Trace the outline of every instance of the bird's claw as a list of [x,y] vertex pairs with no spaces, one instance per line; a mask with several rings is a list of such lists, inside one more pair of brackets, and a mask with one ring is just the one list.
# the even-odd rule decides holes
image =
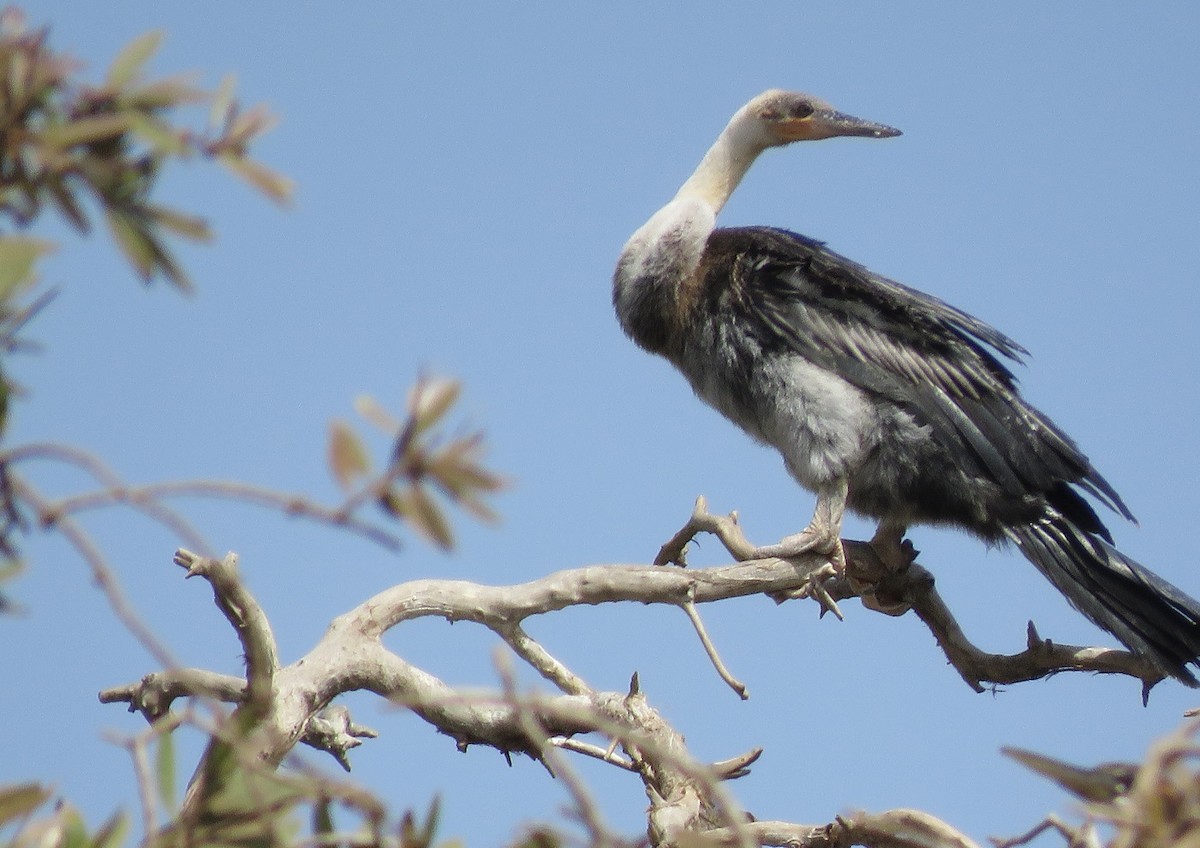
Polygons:
[[795,589],[774,593],[770,596],[779,603],[792,599],[812,598],[820,605],[822,617],[826,612],[832,613],[839,620],[844,620],[843,614],[826,587],[827,582],[839,576],[843,572],[830,563],[826,563],[819,568],[809,573],[803,585]]
[[834,571],[839,574],[844,573],[846,568],[846,556],[840,537],[823,531],[819,528],[810,527],[797,534],[786,537],[776,544],[763,546],[756,549],[751,558],[758,559],[771,558],[788,559],[807,554],[813,553],[826,555]]
[[884,524],[880,526],[870,542],[862,546],[861,556],[857,555],[846,574],[851,589],[858,594],[864,606],[875,611],[894,616],[902,615],[911,609],[912,603],[908,595],[906,574],[919,553],[910,541],[904,538],[904,526]]

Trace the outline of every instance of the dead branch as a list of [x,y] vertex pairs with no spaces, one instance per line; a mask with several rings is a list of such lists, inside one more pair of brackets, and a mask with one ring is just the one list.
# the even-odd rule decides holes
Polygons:
[[[1142,681],[1144,699],[1153,686],[1163,679],[1162,674],[1133,653],[1118,649],[1058,644],[1040,637],[1031,621],[1027,629],[1025,650],[1008,655],[985,652],[969,640],[935,587],[934,575],[914,561],[915,554],[910,543],[878,536],[870,542],[842,540],[849,561],[845,575],[824,581],[823,588],[835,600],[859,597],[867,608],[893,616],[912,610],[932,632],[938,644],[962,679],[978,693],[986,690],[985,684],[1009,684],[1044,678],[1063,671],[1073,671],[1127,675]],[[656,562],[682,561],[685,547],[698,532],[714,533],[733,557],[743,559],[756,549],[743,535],[735,514],[726,517],[709,514],[705,499],[700,497],[687,523],[660,551]]]
[[242,646],[247,666],[247,687],[244,702],[258,713],[266,712],[274,695],[273,678],[278,666],[278,651],[266,614],[241,580],[237,568],[237,555],[231,552],[220,560],[201,556],[180,548],[172,561],[187,571],[187,578],[202,576],[211,584],[217,605],[234,629]]
[[98,696],[101,703],[128,703],[130,712],[138,711],[149,722],[153,722],[167,714],[176,698],[201,697],[228,703],[239,703],[245,698],[246,681],[240,678],[199,669],[178,668],[148,674],[135,683],[126,684],[101,691]]
[[[790,560],[752,560],[702,570],[629,565],[592,566],[558,572],[524,584],[498,587],[454,580],[416,580],[390,588],[335,619],[318,645],[303,660],[277,670],[277,684],[296,696],[278,699],[292,705],[278,717],[285,741],[297,742],[309,717],[343,692],[361,688],[403,700],[462,745],[489,744],[504,750],[524,750],[520,732],[502,708],[482,714],[470,707],[445,707],[450,692],[441,682],[381,647],[381,634],[404,621],[433,615],[452,621],[473,621],[489,628],[568,696],[586,693],[588,687],[518,627],[525,618],[577,605],[628,602],[686,607],[687,602],[708,603],[732,597],[777,593],[802,586],[811,573],[827,565],[819,555]],[[926,622],[961,675],[979,691],[980,681],[1007,682],[1036,678],[1064,670],[1125,673],[1146,681],[1158,679],[1136,658],[1122,651],[1051,644],[1034,636],[1024,653],[1008,656],[985,654],[967,640],[933,587],[927,572],[915,565],[899,576],[900,586],[889,591],[906,599]],[[212,695],[215,680],[185,676],[153,678],[158,690],[132,685],[105,691],[105,700],[123,700],[152,717],[180,695]],[[847,542],[847,549],[855,565],[874,555],[868,543]],[[232,700],[237,688],[220,680],[221,700]],[[832,588],[842,597],[854,596],[847,579]],[[579,728],[547,728],[568,737]],[[276,750],[268,755],[273,760],[284,753]]]
[[122,504],[132,507],[169,530],[185,543],[207,555],[212,555],[201,534],[179,513],[166,504],[166,500],[182,498],[209,498],[251,504],[349,531],[389,550],[400,548],[400,537],[382,527],[360,519],[346,506],[330,507],[319,504],[307,497],[235,481],[211,480],[181,480],[137,485],[129,483],[92,453],[67,445],[55,443],[27,443],[0,453],[0,464],[9,467],[32,461],[51,461],[70,465],[88,474],[100,485],[99,489],[70,496],[54,501],[44,500],[39,509],[39,522],[55,526],[62,518],[86,511]]
[[[775,821],[756,821],[743,825],[757,845],[793,848],[846,848],[857,845],[873,848],[980,848],[973,840],[935,817],[920,811],[905,809],[896,809],[874,814],[859,812],[846,816],[839,816],[830,824],[814,825]],[[734,834],[724,828],[711,830],[705,835],[720,843],[733,844]]]
[[[90,534],[74,520],[68,517],[60,517],[56,523],[57,529],[81,557],[90,569],[94,583],[101,589],[116,617],[145,649],[163,666],[170,668],[178,665],[168,648],[157,637],[139,616],[101,550]],[[36,512],[41,519],[46,513],[47,501],[35,488],[15,475],[6,473],[2,475],[14,494]]]
[[[751,821],[724,788],[724,781],[745,774],[759,751],[710,766],[693,761],[681,736],[650,706],[635,677],[629,693],[596,691],[524,631],[525,619],[574,606],[629,602],[677,606],[689,616],[705,651],[720,675],[741,695],[745,688],[726,670],[699,617],[696,605],[755,594],[776,598],[794,596],[818,581],[831,600],[859,597],[870,607],[894,616],[911,608],[926,623],[963,679],[979,692],[983,681],[1010,682],[1071,670],[1130,674],[1149,686],[1159,678],[1131,655],[1121,651],[1054,645],[1030,629],[1026,651],[1008,656],[987,654],[970,644],[936,591],[930,573],[914,562],[915,552],[897,536],[844,544],[849,560],[846,570],[826,579],[830,564],[820,555],[783,559],[744,560],[724,566],[694,569],[653,565],[604,565],[563,570],[523,584],[497,587],[456,580],[419,579],[387,589],[334,619],[318,644],[298,662],[280,667],[266,614],[239,578],[233,554],[220,561],[179,550],[174,561],[210,583],[217,605],[237,632],[247,656],[248,681],[186,669],[170,670],[100,694],[104,702],[125,702],[151,719],[164,715],[176,697],[207,696],[253,708],[258,729],[245,737],[240,756],[273,768],[300,741],[328,752],[348,769],[348,751],[375,732],[353,725],[346,710],[334,714],[328,705],[341,693],[364,688],[399,703],[456,741],[460,749],[479,744],[541,760],[567,782],[581,820],[595,841],[615,843],[562,754],[573,750],[639,774],[650,800],[649,833],[653,845],[672,844],[684,833],[705,833],[736,845],[777,844],[839,847],[857,843],[875,848],[975,848],[974,843],[941,821],[915,811],[895,810],[873,815],[859,813],[820,827]],[[430,616],[486,626],[559,692],[553,695],[518,693],[510,680],[502,692],[467,692],[453,688],[383,647],[382,634],[403,622]],[[754,551],[733,517],[711,516],[701,498],[686,526],[664,547],[659,558],[679,561],[694,532],[714,532],[735,557]],[[608,740],[608,748],[578,738],[593,733]]]
[[1093,823],[1086,821],[1078,826],[1073,826],[1062,820],[1059,816],[1051,814],[1027,832],[1011,838],[994,838],[990,840],[994,848],[1014,848],[1028,844],[1048,830],[1056,831],[1065,841],[1069,848],[1100,848],[1101,843]]
[[898,809],[875,814],[861,812],[845,817],[837,817],[834,836],[839,845],[863,845],[872,848],[979,848],[977,843],[932,815],[916,810]]
[[319,750],[323,750],[331,754],[348,773],[351,769],[348,754],[349,750],[362,744],[361,740],[365,738],[377,738],[379,734],[376,730],[353,721],[347,708],[340,705],[333,705],[318,712],[308,722],[302,742]]

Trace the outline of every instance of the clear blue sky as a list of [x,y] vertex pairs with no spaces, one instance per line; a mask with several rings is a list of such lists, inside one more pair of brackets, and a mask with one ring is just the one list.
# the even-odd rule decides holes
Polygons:
[[[214,169],[192,164],[163,185],[165,199],[211,217],[220,236],[213,246],[182,251],[199,293],[141,288],[103,239],[67,240],[45,273],[64,293],[30,331],[46,348],[14,366],[31,393],[14,412],[15,439],[60,439],[94,450],[133,480],[230,477],[336,498],[323,461],[326,425],[364,391],[395,407],[421,369],[462,378],[467,422],[487,428],[491,464],[511,478],[498,528],[461,523],[462,546],[448,558],[415,541],[397,558],[349,538],[254,511],[200,503],[187,506],[219,549],[233,549],[270,615],[287,662],[311,647],[331,617],[393,582],[432,575],[514,583],[575,565],[647,561],[704,492],[718,510],[739,509],[752,539],[767,543],[804,526],[813,505],[772,456],[696,401],[678,376],[623,338],[610,311],[610,271],[625,237],[672,195],[736,107],[769,86],[806,90],[906,133],[886,142],[843,140],[768,153],[724,212],[724,223],[783,225],[822,239],[873,269],[950,301],[999,327],[1034,352],[1021,377],[1028,397],[1074,435],[1140,518],[1141,528],[1111,522],[1123,550],[1200,596],[1191,537],[1196,519],[1200,225],[1200,7],[1185,3],[848,4],[839,2],[526,4],[88,3],[49,0],[29,12],[98,76],[122,43],[151,28],[168,33],[154,72],[198,71],[208,87],[236,70],[245,101],[268,101],[283,121],[260,147],[261,159],[298,181],[295,206],[282,212]],[[847,808],[924,807],[979,838],[1020,832],[1066,799],[996,752],[1013,743],[1081,762],[1139,757],[1198,697],[1168,682],[1142,707],[1136,682],[1069,675],[980,696],[966,689],[916,619],[889,620],[848,603],[846,622],[817,621],[815,606],[751,599],[706,611],[712,635],[753,696],[743,704],[717,681],[682,615],[661,608],[587,609],[532,623],[531,630],[597,688],[623,689],[632,671],[701,757],[719,760],[760,744],[767,754],[734,791],[757,817],[823,823]],[[137,809],[128,759],[101,734],[139,730],[139,718],[96,703],[95,692],[153,671],[154,664],[116,624],[74,553],[52,536],[30,542],[31,571],[14,589],[29,615],[2,621],[5,668],[0,781],[32,777],[55,783],[97,822],[117,805]],[[354,775],[400,809],[444,793],[445,834],[482,846],[511,837],[521,822],[556,817],[566,797],[539,766],[478,748],[461,755],[446,737],[370,698],[352,698],[357,717],[383,732],[353,754]],[[1108,644],[1018,556],[945,531],[917,529],[912,536],[967,631],[989,650],[1018,651],[1029,618],[1056,641]],[[236,673],[239,647],[203,585],[183,581],[169,560],[177,541],[147,524],[113,512],[88,517],[141,612],[187,663]],[[387,644],[455,684],[491,685],[489,637],[432,620],[394,633]],[[626,776],[588,767],[610,821],[631,834],[643,830],[641,787]],[[53,494],[78,490],[83,480],[45,468],[37,479]],[[721,562],[713,541],[694,560]]]

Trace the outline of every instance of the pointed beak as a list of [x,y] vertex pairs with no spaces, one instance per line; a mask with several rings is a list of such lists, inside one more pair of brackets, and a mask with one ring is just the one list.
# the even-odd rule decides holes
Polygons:
[[829,137],[840,136],[859,136],[877,138],[895,137],[901,135],[901,131],[886,125],[869,121],[840,112],[829,110],[823,110],[816,113],[811,117],[815,122],[828,128]]
[[806,118],[789,121],[782,129],[789,141],[812,140],[849,136],[876,138],[887,138],[901,135],[901,131],[886,125],[869,121],[830,109],[819,109]]

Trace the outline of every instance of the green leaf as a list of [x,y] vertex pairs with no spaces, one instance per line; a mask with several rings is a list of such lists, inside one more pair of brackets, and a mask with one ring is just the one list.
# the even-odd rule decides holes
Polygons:
[[499,521],[499,515],[473,494],[464,494],[459,496],[456,502],[458,506],[470,513],[479,520],[491,523],[495,523]]
[[143,281],[147,283],[152,281],[156,273],[160,273],[171,283],[187,294],[193,290],[189,278],[153,232],[148,228],[146,213],[141,210],[128,211],[124,208],[106,208],[105,213],[115,241]]
[[163,36],[162,31],[152,31],[133,40],[120,52],[110,67],[106,79],[106,84],[113,89],[122,89],[137,76],[146,62],[156,51]]
[[230,119],[234,101],[234,96],[237,80],[236,74],[230,73],[225,76],[213,95],[209,118],[210,127],[215,129],[225,127]]
[[396,434],[402,425],[373,397],[368,395],[361,395],[355,398],[354,405],[356,412],[367,421],[389,436]]
[[201,810],[207,808],[213,799],[231,779],[237,768],[236,756],[232,745],[227,741],[213,737],[202,761],[202,793],[200,803]]
[[250,846],[269,846],[290,843],[278,837],[297,830],[298,823],[289,813],[308,795],[305,785],[238,763],[218,791],[206,799],[200,817],[203,827],[201,844],[217,842],[227,845]]
[[152,82],[124,94],[121,98],[120,102],[130,107],[143,111],[150,111],[171,108],[191,102],[198,102],[207,99],[206,93],[192,85],[187,77],[175,77]]
[[134,114],[130,120],[131,129],[160,156],[184,156],[188,151],[188,145],[177,131],[161,121],[144,114]]
[[359,438],[348,425],[340,421],[333,421],[329,427],[328,460],[332,474],[342,488],[348,492],[354,488],[357,478],[368,475],[371,467],[369,456],[365,447]]
[[71,806],[65,805],[59,811],[58,815],[64,827],[65,833],[61,844],[62,848],[88,848],[90,842],[87,831],[86,824],[78,810]]
[[334,832],[334,825],[331,808],[331,803],[328,799],[322,798],[314,804],[313,815],[313,834],[319,836],[326,836]]
[[132,128],[137,117],[133,112],[118,112],[81,118],[49,127],[40,134],[41,141],[50,147],[64,149],[78,145],[94,143],[120,136]]
[[77,200],[72,193],[61,176],[55,175],[48,180],[47,185],[50,196],[62,215],[71,223],[80,234],[87,234],[90,229],[89,223]]
[[153,235],[149,235],[151,246],[154,252],[156,269],[161,272],[166,279],[184,293],[190,293],[194,290],[190,279],[168,250]]
[[379,504],[383,510],[393,517],[402,519],[406,516],[408,509],[407,502],[403,493],[395,490],[387,490],[379,499]]
[[0,825],[30,813],[51,797],[51,791],[35,783],[31,783],[16,784],[0,787]]
[[433,843],[437,828],[440,815],[440,798],[435,796],[431,803],[429,810],[423,823],[418,824],[412,810],[407,810],[404,814],[400,823],[400,848],[429,848]]
[[153,244],[140,221],[123,211],[112,209],[105,209],[106,218],[115,241],[143,281],[147,283],[151,281],[156,265],[156,252]]
[[204,219],[161,206],[147,204],[146,211],[151,220],[156,224],[170,230],[179,235],[197,241],[210,241],[213,237],[213,233]]
[[174,745],[174,734],[170,732],[163,732],[157,740],[156,761],[156,775],[159,797],[166,809],[173,812],[177,809],[178,801],[176,783],[176,761]]
[[237,154],[227,153],[219,157],[220,162],[239,177],[280,204],[290,201],[293,188],[292,181],[254,161]]
[[91,841],[92,848],[121,848],[129,829],[129,820],[122,812],[118,811],[112,815],[96,833]]
[[[0,583],[13,579],[23,573],[25,569],[24,563],[21,560],[0,558]],[[5,791],[0,788],[0,792]]]
[[40,257],[52,251],[55,245],[51,242],[35,238],[19,236],[0,237],[0,305],[7,302],[25,285],[34,279],[33,266]]
[[259,104],[246,111],[238,114],[231,110],[232,118],[222,140],[226,144],[235,149],[241,150],[254,139],[274,126],[277,120],[264,105]]
[[457,381],[448,379],[422,380],[414,390],[410,398],[410,411],[414,418],[415,434],[419,434],[438,422],[459,397],[462,385]]
[[434,796],[430,804],[426,817],[426,821],[422,831],[421,836],[425,844],[431,845],[436,834],[440,818],[440,796]]
[[421,486],[413,486],[406,492],[404,512],[413,528],[445,551],[453,548],[453,538],[450,527],[441,510],[430,495]]

